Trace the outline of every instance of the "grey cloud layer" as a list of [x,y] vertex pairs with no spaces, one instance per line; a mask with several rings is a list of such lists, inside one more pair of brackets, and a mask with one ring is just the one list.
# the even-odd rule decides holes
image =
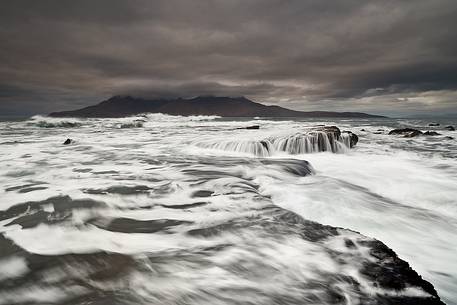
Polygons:
[[10,0],[0,4],[0,113],[45,112],[90,104],[114,94],[127,94],[149,96],[185,96],[205,94],[245,95],[261,102],[279,104],[297,109],[358,110],[387,113],[395,106],[398,112],[457,111],[456,103],[451,101],[457,88],[457,2],[453,0],[379,1],[259,1],[125,1],[109,0],[87,1],[48,0],[32,1]]

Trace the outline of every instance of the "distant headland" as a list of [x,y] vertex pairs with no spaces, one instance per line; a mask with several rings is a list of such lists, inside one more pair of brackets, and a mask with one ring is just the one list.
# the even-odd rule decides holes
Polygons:
[[199,96],[192,98],[156,99],[150,99],[138,98],[130,96],[115,96],[96,105],[90,106],[80,109],[70,111],[54,112],[48,115],[52,117],[97,117],[101,118],[118,117],[123,117],[143,113],[160,113],[172,115],[181,115],[185,116],[194,115],[216,115],[224,117],[315,117],[336,117],[359,118],[367,118],[382,117],[382,116],[356,112],[341,112],[319,111],[304,112],[292,110],[278,106],[269,106],[254,102],[244,97]]

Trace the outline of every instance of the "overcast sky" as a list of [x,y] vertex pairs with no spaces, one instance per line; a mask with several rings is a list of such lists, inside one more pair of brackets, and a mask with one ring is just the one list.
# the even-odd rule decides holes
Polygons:
[[5,0],[0,2],[0,115],[45,113],[76,108],[97,103],[113,95],[124,94],[146,97],[213,95],[244,96],[265,104],[275,104],[298,110],[358,111],[391,115],[457,113],[457,0],[380,1],[344,0],[339,1],[309,0],[288,1],[276,0],[161,1],[73,0],[37,1]]

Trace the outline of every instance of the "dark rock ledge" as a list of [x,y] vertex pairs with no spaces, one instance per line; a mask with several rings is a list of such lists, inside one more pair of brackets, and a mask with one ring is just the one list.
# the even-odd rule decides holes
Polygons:
[[[316,301],[309,304],[319,304],[325,300],[325,304],[345,304],[414,305],[443,305],[433,285],[425,280],[404,261],[399,258],[395,252],[380,241],[347,229],[333,227],[306,220],[296,214],[273,206],[269,211],[265,210],[264,217],[270,219],[266,223],[262,217],[253,217],[248,221],[236,220],[201,229],[195,229],[188,232],[192,237],[211,238],[229,231],[241,236],[243,231],[256,227],[264,233],[279,234],[291,238],[297,235],[306,242],[312,243],[321,247],[323,252],[331,256],[334,261],[342,266],[349,265],[358,268],[359,278],[343,273],[332,273],[316,270],[321,276],[319,282],[305,284],[303,293],[308,301]],[[346,286],[348,291],[351,291],[350,296],[346,295],[337,287]],[[344,246],[338,247],[333,246],[338,243]],[[300,304],[308,304],[302,300]],[[314,291],[307,291],[307,287]]]
[[[57,255],[42,255],[30,253],[19,247],[0,233],[0,259],[21,258],[26,262],[27,270],[17,277],[0,279],[0,296],[10,297],[21,291],[46,287],[57,287],[63,296],[60,304],[145,304],[130,284],[131,276],[135,274],[149,281],[161,282],[169,280],[183,283],[182,273],[169,273],[166,268],[171,264],[178,264],[182,270],[204,277],[209,264],[215,264],[212,258],[224,254],[226,249],[250,250],[251,255],[239,260],[228,261],[218,267],[233,273],[243,281],[259,283],[271,283],[270,278],[289,276],[294,277],[283,273],[305,267],[306,272],[317,276],[303,280],[289,281],[294,294],[280,294],[275,290],[264,290],[261,285],[237,291],[238,294],[262,297],[264,304],[341,304],[398,305],[443,305],[434,287],[414,271],[408,263],[398,258],[395,252],[379,241],[350,230],[328,226],[306,220],[295,214],[271,205],[254,216],[237,218],[210,226],[197,228],[189,223],[188,237],[204,241],[213,240],[220,235],[237,237],[238,242],[205,248],[201,247],[146,253],[139,256],[100,251],[89,253],[72,253]],[[174,290],[180,294],[161,294],[161,290],[154,291],[165,304],[182,304],[181,299],[191,300],[187,304],[201,304],[205,299],[215,303],[227,296],[223,292],[234,288],[231,283],[225,283],[221,280],[219,290],[207,290],[206,284],[192,283],[196,289],[180,290],[179,286]],[[304,244],[303,256],[312,260],[300,260],[308,265],[297,265],[294,259],[289,261],[266,252],[256,253],[256,240],[268,241],[272,247],[288,246],[291,240],[296,241],[297,248]],[[59,281],[49,282],[43,274],[59,275]],[[321,265],[321,258],[323,263],[331,261],[331,265],[336,266],[332,272]],[[269,265],[259,258],[274,259],[277,265]],[[11,304],[26,304],[12,301]],[[348,269],[358,271],[348,273]],[[69,201],[65,196],[62,201]],[[228,301],[223,304],[234,304]],[[143,222],[141,226],[149,225]]]

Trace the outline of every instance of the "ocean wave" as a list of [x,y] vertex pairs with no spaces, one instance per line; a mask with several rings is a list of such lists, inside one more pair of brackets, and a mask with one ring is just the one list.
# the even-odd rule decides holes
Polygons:
[[172,115],[160,113],[148,113],[139,115],[141,117],[146,118],[151,121],[166,121],[164,122],[173,121],[178,121],[182,122],[187,121],[210,121],[215,120],[221,118],[220,116],[212,115],[192,115],[190,116]]
[[81,120],[77,119],[58,118],[54,118],[37,115],[30,118],[29,121],[30,124],[41,128],[74,128],[82,126],[82,124]]

